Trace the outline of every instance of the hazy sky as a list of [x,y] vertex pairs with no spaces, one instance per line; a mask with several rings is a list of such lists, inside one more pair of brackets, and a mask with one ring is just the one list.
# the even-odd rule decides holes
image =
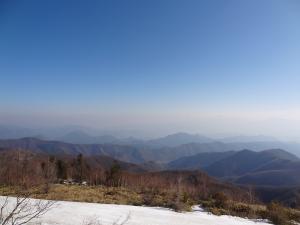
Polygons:
[[254,0],[248,1],[232,0],[144,0],[105,0],[53,0],[49,1],[31,0],[1,0],[0,8],[0,123],[28,125],[50,125],[75,124],[114,129],[123,128],[130,129],[175,131],[180,130],[203,133],[267,134],[285,137],[300,136],[300,93],[300,0]]

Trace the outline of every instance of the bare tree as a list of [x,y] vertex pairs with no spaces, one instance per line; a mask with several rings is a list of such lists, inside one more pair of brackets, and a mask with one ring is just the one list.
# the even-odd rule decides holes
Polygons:
[[20,194],[15,197],[0,197],[0,225],[26,225],[31,221],[40,217],[50,210],[55,203],[54,201],[43,200],[33,199],[30,198],[30,194]]
[[252,204],[254,203],[254,198],[255,194],[252,186],[250,185],[249,184],[248,189],[249,203]]

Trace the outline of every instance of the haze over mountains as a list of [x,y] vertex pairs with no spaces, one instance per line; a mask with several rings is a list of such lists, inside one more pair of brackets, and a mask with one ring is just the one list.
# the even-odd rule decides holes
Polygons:
[[[271,137],[259,136],[242,136],[219,139],[215,139],[199,135],[183,133],[178,133],[155,139],[145,140],[134,138],[118,138],[112,135],[104,135],[94,136],[90,135],[86,132],[77,130],[65,133],[55,140],[50,140],[44,136],[40,136],[17,138],[14,139],[10,138],[0,139],[0,151],[3,153],[18,150],[34,153],[37,157],[45,157],[45,155],[52,155],[69,159],[82,153],[94,168],[108,168],[115,163],[119,164],[123,170],[136,173],[143,172],[178,171],[205,172],[209,175],[220,180],[244,186],[252,185],[260,195],[267,200],[270,199],[277,199],[283,202],[287,201],[292,203],[296,199],[300,199],[300,167],[299,150],[300,148],[298,144],[281,142]],[[288,194],[283,196],[283,192]]]
[[221,138],[212,138],[196,134],[190,134],[181,132],[158,138],[145,140],[132,137],[124,138],[108,134],[102,133],[98,135],[91,135],[92,130],[85,128],[70,126],[63,129],[56,128],[48,129],[40,129],[36,130],[24,128],[0,126],[0,148],[7,149],[16,149],[29,150],[38,153],[44,153],[56,155],[75,155],[81,153],[89,157],[93,156],[110,157],[121,162],[137,164],[143,170],[155,171],[160,170],[199,170],[207,172],[210,175],[225,180],[240,184],[248,184],[276,186],[283,186],[300,185],[300,177],[298,174],[300,167],[300,162],[298,156],[300,156],[300,144],[287,142],[282,142],[272,137],[260,135],[254,136],[237,136]]
[[214,146],[221,145],[222,151],[249,149],[257,151],[268,149],[277,148],[284,149],[297,155],[300,156],[300,144],[296,142],[291,142],[281,141],[273,137],[262,135],[257,135],[249,136],[245,135],[233,136],[229,136],[221,138],[215,138],[196,134],[192,134],[181,132],[168,135],[163,137],[146,139],[125,136],[122,131],[113,131],[97,130],[92,128],[77,126],[49,127],[36,129],[30,128],[25,128],[14,126],[8,126],[0,125],[0,139],[17,139],[27,137],[32,137],[44,140],[53,140],[75,144],[110,144],[127,145],[151,148],[160,148],[177,147],[183,144],[182,148],[192,150],[202,148],[203,146],[198,144],[208,144],[209,148],[215,148]]
[[[168,141],[177,137],[185,137],[188,135],[180,133],[172,135],[157,140],[151,140],[149,145],[144,144],[140,145],[111,144],[107,143],[101,144],[75,144],[58,141],[50,141],[33,138],[12,139],[0,140],[0,146],[3,150],[12,149],[17,149],[26,150],[37,153],[44,153],[54,155],[75,155],[82,154],[88,157],[97,157],[101,156],[110,157],[121,162],[137,164],[141,169],[150,171],[169,170],[198,170],[207,172],[209,175],[238,184],[246,184],[274,186],[291,186],[300,185],[300,161],[297,156],[282,149],[272,149],[256,151],[244,149],[242,143],[224,143],[220,142],[200,143],[181,144],[183,139],[178,139],[178,145],[171,147],[160,147],[172,143]],[[199,136],[191,135],[189,140],[195,140]]]

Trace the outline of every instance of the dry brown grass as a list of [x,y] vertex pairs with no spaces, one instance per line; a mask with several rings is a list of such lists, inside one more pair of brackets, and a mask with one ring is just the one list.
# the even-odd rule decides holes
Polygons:
[[[179,211],[187,211],[190,209],[191,203],[181,202],[183,201],[178,201],[178,197],[175,193],[166,191],[162,191],[144,190],[146,189],[138,190],[134,190],[122,187],[91,186],[66,185],[58,184],[54,184],[56,185],[51,185],[47,193],[44,192],[42,187],[37,188],[29,190],[34,198],[38,198],[52,200],[70,201],[87,202],[93,203],[114,204],[137,205],[159,206],[164,207],[172,208]],[[0,187],[0,195],[13,195],[17,192],[16,188],[6,187]]]
[[266,205],[253,204],[249,204],[227,200],[224,204],[220,204],[218,199],[212,198],[201,202],[202,206],[207,210],[216,215],[229,215],[253,219],[267,219],[276,225],[287,225],[298,224],[300,221],[300,211],[293,209],[284,207],[278,203],[271,203],[266,206]]
[[53,185],[50,190],[48,194],[44,196],[42,196],[43,198],[59,200],[74,201],[87,202],[98,203],[117,204],[121,204],[142,205],[142,197],[137,193],[124,188],[110,187],[96,186],[98,187],[78,186]]

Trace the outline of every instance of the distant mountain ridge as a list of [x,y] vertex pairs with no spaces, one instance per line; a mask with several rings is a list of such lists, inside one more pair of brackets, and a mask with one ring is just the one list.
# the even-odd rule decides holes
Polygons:
[[153,148],[149,147],[129,145],[113,144],[74,144],[58,141],[48,141],[35,138],[22,138],[20,139],[14,139],[0,140],[0,147],[9,148],[16,148],[39,152],[44,152],[48,154],[77,154],[81,153],[87,155],[107,155],[120,160],[133,163],[144,163],[148,161],[162,162],[166,162],[186,156],[194,155],[201,152],[214,151],[220,151],[221,148],[225,151],[230,149],[230,147],[221,143],[186,144],[174,147]]
[[238,176],[253,172],[266,164],[274,161],[275,160],[288,160],[290,161],[299,160],[297,157],[283,150],[276,149],[274,150],[268,150],[260,152],[256,152],[249,150],[245,150],[239,151],[235,154],[228,157],[220,160],[212,164],[205,168],[208,173],[214,176],[221,177]]
[[[268,149],[281,148],[300,156],[300,143],[292,142],[282,142],[272,137],[262,135],[248,136],[243,135],[223,138],[212,138],[197,134],[192,134],[181,132],[168,135],[163,137],[145,140],[133,137],[126,137],[114,136],[119,132],[105,131],[101,131],[89,128],[77,126],[67,126],[35,129],[31,129],[14,126],[6,126],[0,125],[0,139],[19,139],[25,137],[35,137],[44,140],[54,140],[74,144],[103,144],[126,145],[147,149],[151,148],[156,149],[160,149],[164,148],[168,153],[167,148],[183,148],[186,153],[187,146],[195,154],[202,152],[208,152],[211,150],[203,151],[199,151],[200,145],[209,143],[210,147],[220,145],[219,149],[213,151],[225,151],[247,149],[258,151]],[[173,157],[166,156],[163,161],[170,161],[176,159]],[[175,154],[181,157],[191,155],[189,154]],[[151,160],[156,159],[153,156]]]
[[290,153],[280,149],[273,149],[257,152],[245,149],[247,150],[223,152],[215,152],[201,153],[193,156],[180,158],[180,159],[170,162],[166,166],[166,168],[174,170],[192,170],[196,169],[206,171],[209,175],[240,184],[264,185],[267,186],[287,186],[300,185],[300,159],[296,156]]
[[196,134],[190,134],[182,132],[173,134],[160,138],[147,141],[147,144],[158,147],[173,147],[185,144],[192,143],[205,143],[214,142],[214,140],[205,136],[200,135]]
[[44,153],[54,155],[74,155],[83,154],[87,157],[110,157],[114,159],[128,163],[138,164],[142,168],[147,171],[178,170],[196,170],[205,171],[208,175],[238,184],[243,185],[270,186],[276,186],[280,187],[289,186],[300,186],[300,161],[298,157],[288,152],[281,149],[271,149],[258,152],[246,149],[242,150],[237,150],[240,144],[226,144],[221,142],[203,143],[194,143],[181,145],[174,147],[148,148],[135,146],[114,144],[73,144],[56,141],[47,141],[34,138],[24,138],[20,139],[16,139],[0,140],[0,149],[18,149],[30,151],[37,153]]
[[20,139],[16,139],[0,140],[0,147],[4,148],[8,148],[19,149],[27,150],[39,153],[45,153],[54,155],[59,154],[65,154],[70,155],[83,154],[87,156],[98,155],[102,155],[109,156],[122,161],[134,163],[140,163],[145,161],[140,153],[137,148],[130,146],[121,145],[103,144],[85,145],[81,144],[73,144],[56,141],[47,141],[34,138],[24,138]]
[[172,134],[167,136],[155,139],[145,140],[138,139],[134,138],[117,138],[111,135],[92,136],[82,131],[73,131],[61,137],[57,138],[57,140],[70,143],[77,144],[120,144],[137,145],[141,145],[155,147],[173,147],[184,144],[191,143],[202,143],[213,142],[214,140],[210,138],[196,134],[190,134],[181,132]]
[[[184,148],[189,145],[191,148],[192,144],[196,150],[203,144],[211,144],[209,146],[218,145],[223,147],[213,151],[227,151],[234,150],[249,149],[257,151],[261,151],[267,149],[281,148],[300,156],[300,143],[287,143],[278,141],[276,138],[271,137],[262,135],[252,136],[241,136],[229,137],[220,139],[216,139],[196,134],[190,134],[182,132],[171,134],[164,137],[153,139],[147,140],[143,140],[132,137],[130,138],[117,138],[111,135],[92,136],[84,132],[71,132],[57,139],[57,140],[70,143],[77,144],[109,144],[128,145],[137,147],[158,149],[165,148],[163,149],[180,147]],[[200,152],[206,152],[205,150]]]
[[215,162],[228,157],[236,153],[235,151],[228,151],[226,152],[209,152],[201,153],[191,156],[182,157],[176,160],[172,161],[167,164],[167,169],[178,170],[201,170]]
[[[58,141],[48,141],[35,138],[24,138],[20,139],[12,139],[0,140],[0,147],[8,147],[26,149],[54,154],[62,153],[67,154],[77,154],[81,153],[89,155],[96,155],[98,154],[111,156],[120,160],[133,163],[144,163],[148,161],[154,161],[160,163],[167,163],[184,157],[193,156],[200,153],[215,152],[219,152],[238,151],[242,149],[246,146],[256,146],[256,142],[252,144],[248,143],[224,143],[220,142],[202,143],[195,143],[185,144],[173,147],[159,147],[153,148],[153,147],[141,144],[137,144],[133,145],[120,143],[110,144],[74,144]],[[252,148],[255,150],[260,150],[260,148]],[[263,151],[263,144],[261,148]]]

